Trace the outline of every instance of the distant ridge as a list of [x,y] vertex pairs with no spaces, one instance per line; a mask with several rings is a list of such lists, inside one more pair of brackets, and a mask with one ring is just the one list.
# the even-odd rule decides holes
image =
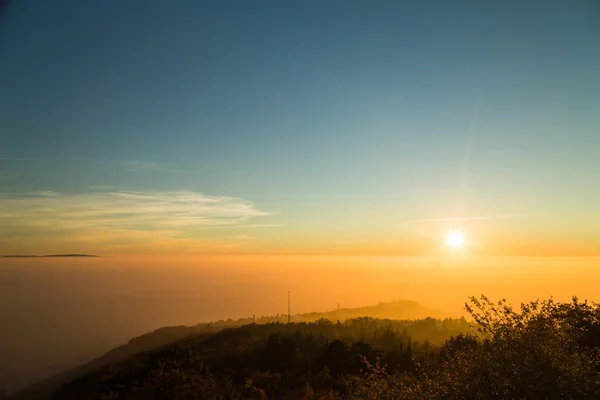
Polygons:
[[98,255],[84,254],[80,254],[75,253],[71,254],[61,254],[39,255],[0,255],[0,257],[5,258],[48,258],[71,257],[101,257]]
[[321,319],[328,319],[332,321],[340,321],[367,316],[372,318],[389,319],[404,319],[408,320],[423,319],[428,317],[441,319],[454,316],[447,312],[427,308],[414,301],[403,300],[388,302],[380,302],[376,305],[351,308],[342,308],[335,310],[324,312],[317,312],[305,313],[292,316],[293,322],[312,322]]
[[[74,379],[85,375],[108,365],[114,365],[139,353],[152,351],[187,338],[200,337],[207,337],[226,328],[237,328],[244,325],[279,324],[286,324],[288,317],[287,313],[274,316],[265,316],[204,322],[191,326],[166,326],[133,338],[126,344],[116,347],[102,355],[82,365],[64,371],[34,383],[14,395],[11,399],[15,400],[52,399],[52,393],[59,389],[61,385]],[[451,314],[438,310],[430,309],[422,306],[417,302],[405,300],[388,302],[380,302],[376,305],[351,308],[340,308],[329,311],[306,313],[291,315],[292,324],[313,323],[321,320],[328,320],[333,323],[363,317],[403,321],[407,327],[413,325],[415,320],[430,318],[436,318],[440,319],[451,318]]]

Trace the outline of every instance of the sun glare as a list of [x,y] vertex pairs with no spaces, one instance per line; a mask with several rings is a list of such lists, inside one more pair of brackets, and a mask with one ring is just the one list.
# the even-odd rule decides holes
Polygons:
[[446,242],[447,246],[453,249],[459,249],[463,247],[465,242],[465,238],[463,233],[459,231],[451,231],[447,234],[446,238]]

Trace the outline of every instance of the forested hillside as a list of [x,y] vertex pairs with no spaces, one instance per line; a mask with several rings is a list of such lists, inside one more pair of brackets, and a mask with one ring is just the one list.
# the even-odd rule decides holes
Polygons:
[[[224,390],[240,391],[246,397],[255,392],[278,398],[302,386],[317,376],[329,390],[342,391],[346,377],[357,375],[365,368],[363,358],[374,364],[379,360],[385,363],[388,372],[415,372],[419,366],[434,362],[441,345],[450,337],[469,332],[470,326],[465,319],[428,319],[413,321],[383,320],[363,317],[335,323],[324,319],[311,323],[281,323],[255,324],[224,330],[216,334],[191,336],[181,340],[159,351],[139,354],[125,362],[103,368],[65,386],[57,397],[66,399],[101,398],[105,396],[143,396],[151,396],[150,392],[162,392],[155,385],[175,385],[168,396],[178,396],[176,387],[195,386],[188,380],[207,379],[221,389],[207,389],[206,393],[197,388],[199,396],[208,396],[208,392]],[[192,392],[184,392],[181,397],[192,396]],[[173,374],[182,374],[178,379]]]
[[[494,303],[483,297],[473,298],[467,307],[478,325],[473,334],[463,334],[467,328],[465,320],[427,320],[412,322],[392,321],[363,318],[337,323],[324,320],[312,323],[250,325],[205,336],[190,337],[154,352],[139,354],[123,362],[100,369],[66,384],[55,394],[54,399],[317,399],[600,399],[600,306],[574,300],[570,303],[534,302],[515,310],[504,302]],[[439,345],[440,334],[432,341],[411,339],[410,332],[418,327],[438,333],[444,331],[452,336]]]
[[[153,350],[183,338],[192,337],[199,338],[203,335],[214,333],[227,328],[233,328],[251,324],[264,324],[283,323],[287,321],[287,315],[282,315],[272,316],[255,316],[235,320],[231,319],[200,323],[193,326],[178,326],[164,327],[132,339],[128,343],[118,347],[95,359],[79,367],[63,372],[29,387],[16,395],[16,399],[32,399],[43,398],[57,389],[62,384],[80,376],[96,370],[107,365],[113,364],[139,353]],[[450,334],[446,328],[439,330],[433,328],[432,320],[414,323],[407,320],[419,318],[424,320],[428,317],[444,315],[441,311],[431,310],[411,301],[397,301],[393,302],[382,302],[374,306],[351,308],[343,308],[327,312],[300,314],[292,315],[292,321],[309,321],[326,320],[343,322],[348,318],[362,316],[385,318],[396,321],[405,320],[397,323],[397,329],[407,329],[411,336],[422,340],[427,339],[438,342]],[[467,329],[467,324],[463,320],[461,330]]]

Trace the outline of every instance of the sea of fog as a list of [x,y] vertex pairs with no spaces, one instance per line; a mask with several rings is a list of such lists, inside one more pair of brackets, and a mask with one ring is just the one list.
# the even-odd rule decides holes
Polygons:
[[204,321],[252,316],[283,314],[287,312],[287,290],[292,290],[292,313],[332,310],[339,302],[342,307],[353,307],[400,299],[414,300],[428,307],[445,311],[454,316],[463,314],[463,306],[469,295],[484,293],[493,299],[504,298],[516,302],[552,296],[559,300],[568,300],[572,294],[598,301],[600,296],[595,284],[600,276],[600,259],[586,258],[479,258],[459,257],[437,258],[297,257],[182,257],[133,257],[0,259],[0,389],[12,391],[66,368],[73,367],[101,354],[137,335],[168,325],[193,324]]

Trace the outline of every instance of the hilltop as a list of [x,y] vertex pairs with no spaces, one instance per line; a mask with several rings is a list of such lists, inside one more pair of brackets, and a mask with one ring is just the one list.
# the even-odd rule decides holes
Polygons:
[[[251,324],[263,325],[277,323],[281,324],[287,322],[287,315],[278,315],[244,318],[236,320],[231,319],[200,323],[193,326],[174,326],[164,327],[140,336],[133,338],[126,344],[116,347],[103,355],[81,366],[65,371],[33,385],[18,393],[14,399],[29,399],[44,398],[57,389],[63,384],[75,378],[109,365],[113,365],[139,353],[151,351],[189,337],[207,337],[224,329],[233,328]],[[428,309],[415,302],[403,300],[391,302],[381,302],[377,305],[353,308],[345,308],[324,312],[316,312],[292,315],[292,322],[301,323],[314,322],[327,320],[333,322],[343,322],[361,317],[379,318],[383,320],[409,321],[431,317],[441,317],[446,314],[441,311]],[[441,333],[444,339],[440,339],[440,333],[431,333],[429,340],[439,341],[445,339],[448,335]],[[468,325],[464,321],[463,328]]]
[[[363,317],[335,323],[326,319],[310,322],[252,324],[211,333],[194,334],[159,347],[83,373],[58,387],[52,398],[58,400],[97,400],[110,399],[133,400],[240,400],[244,399],[327,400],[380,400],[547,399],[600,399],[600,305],[586,302],[556,303],[550,300],[522,304],[517,312],[506,301],[494,302],[482,296],[472,299],[466,308],[476,323],[474,331],[465,319],[392,320]],[[51,399],[49,392],[19,398]]]
[[321,319],[328,319],[334,321],[338,320],[342,322],[346,320],[365,316],[382,319],[399,319],[403,320],[431,318],[445,318],[450,316],[449,313],[424,307],[417,302],[405,300],[400,301],[386,302],[381,302],[377,305],[353,308],[342,308],[332,311],[307,313],[294,316],[294,321],[312,322]]

